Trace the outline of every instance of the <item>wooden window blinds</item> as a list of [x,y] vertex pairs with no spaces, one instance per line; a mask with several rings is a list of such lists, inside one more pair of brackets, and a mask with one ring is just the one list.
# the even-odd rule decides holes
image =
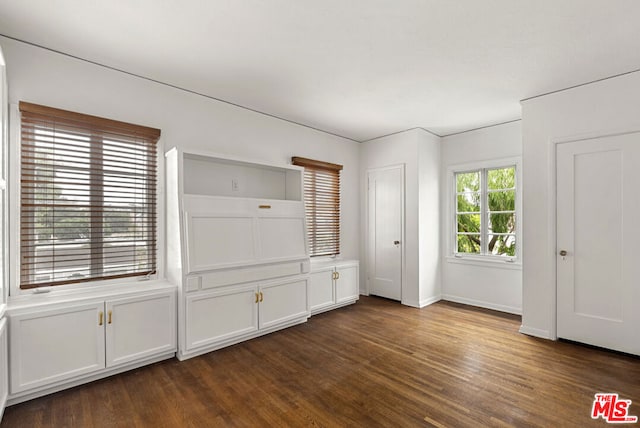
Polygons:
[[21,123],[21,210],[20,217],[21,249],[21,289],[152,274],[156,269],[156,220],[157,142],[160,136],[160,130],[28,103],[20,101]]
[[311,257],[317,256],[336,255],[340,253],[340,172],[344,166],[315,160],[298,157],[292,157],[292,164],[304,167],[304,197],[308,239]]

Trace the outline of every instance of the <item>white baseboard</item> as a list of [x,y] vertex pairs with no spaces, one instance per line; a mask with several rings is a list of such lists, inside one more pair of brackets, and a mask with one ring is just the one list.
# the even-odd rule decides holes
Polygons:
[[421,300],[419,303],[420,304],[420,308],[422,308],[442,300],[442,297],[439,295],[435,296],[433,296],[429,298]]
[[400,302],[404,305],[417,308],[422,308],[432,304],[441,300],[441,296],[437,295],[439,296],[433,296],[427,299],[420,300],[420,301],[407,300],[403,300]]
[[484,308],[518,315],[522,314],[521,308],[513,307],[504,305],[496,304],[495,303],[466,298],[454,295],[442,294],[442,300],[474,306],[480,307]]
[[555,340],[555,337],[547,330],[539,329],[522,325],[520,326],[519,332],[530,336],[537,337],[545,339]]

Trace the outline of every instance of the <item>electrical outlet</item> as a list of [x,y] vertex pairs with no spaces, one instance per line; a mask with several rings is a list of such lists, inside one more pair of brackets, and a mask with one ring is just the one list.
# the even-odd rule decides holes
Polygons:
[[232,191],[239,191],[239,184],[237,179],[232,179],[231,184]]

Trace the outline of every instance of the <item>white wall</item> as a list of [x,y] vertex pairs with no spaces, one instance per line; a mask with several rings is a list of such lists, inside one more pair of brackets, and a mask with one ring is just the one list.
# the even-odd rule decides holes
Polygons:
[[[440,299],[439,242],[439,138],[419,129],[415,129],[362,143],[361,151],[361,193],[366,195],[367,170],[401,164],[405,164],[405,271],[406,275],[403,280],[402,303],[410,306],[421,307]],[[364,220],[361,225],[362,248],[361,277],[366,281],[368,266],[366,256],[366,225]],[[361,199],[361,213],[367,213],[366,197]],[[361,282],[361,292],[366,293],[366,283]]]
[[441,139],[433,134],[420,130],[417,134],[418,142],[418,194],[419,250],[418,254],[419,272],[419,306],[422,307],[440,300],[441,296],[441,259],[440,244],[442,237],[440,226],[440,173]]
[[556,338],[556,297],[555,154],[555,144],[559,142],[597,136],[640,130],[640,71],[529,100],[523,102],[523,146],[524,224],[523,315],[521,332],[548,338]]
[[359,259],[360,190],[359,185],[359,144],[355,142],[253,112],[224,103],[139,78],[8,39],[0,37],[0,41],[7,63],[10,103],[17,103],[21,100],[63,109],[159,128],[162,132],[161,141],[166,149],[177,146],[187,149],[196,149],[283,164],[290,163],[291,156],[301,156],[344,165],[342,180],[341,248],[343,257]]
[[449,235],[453,227],[450,207],[451,189],[447,169],[453,166],[496,159],[520,157],[522,152],[522,137],[521,122],[517,121],[442,138],[442,174],[441,179],[442,211],[442,299],[520,314],[522,307],[522,271],[520,266],[487,262],[469,262],[453,258]]

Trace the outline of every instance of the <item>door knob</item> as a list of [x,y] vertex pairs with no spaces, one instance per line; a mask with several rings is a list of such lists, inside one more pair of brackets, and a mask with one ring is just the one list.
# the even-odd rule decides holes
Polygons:
[[399,245],[400,243],[400,241],[399,240],[395,240],[393,243],[395,244],[393,245]]
[[565,256],[568,254],[566,250],[560,250],[559,255],[564,257]]

